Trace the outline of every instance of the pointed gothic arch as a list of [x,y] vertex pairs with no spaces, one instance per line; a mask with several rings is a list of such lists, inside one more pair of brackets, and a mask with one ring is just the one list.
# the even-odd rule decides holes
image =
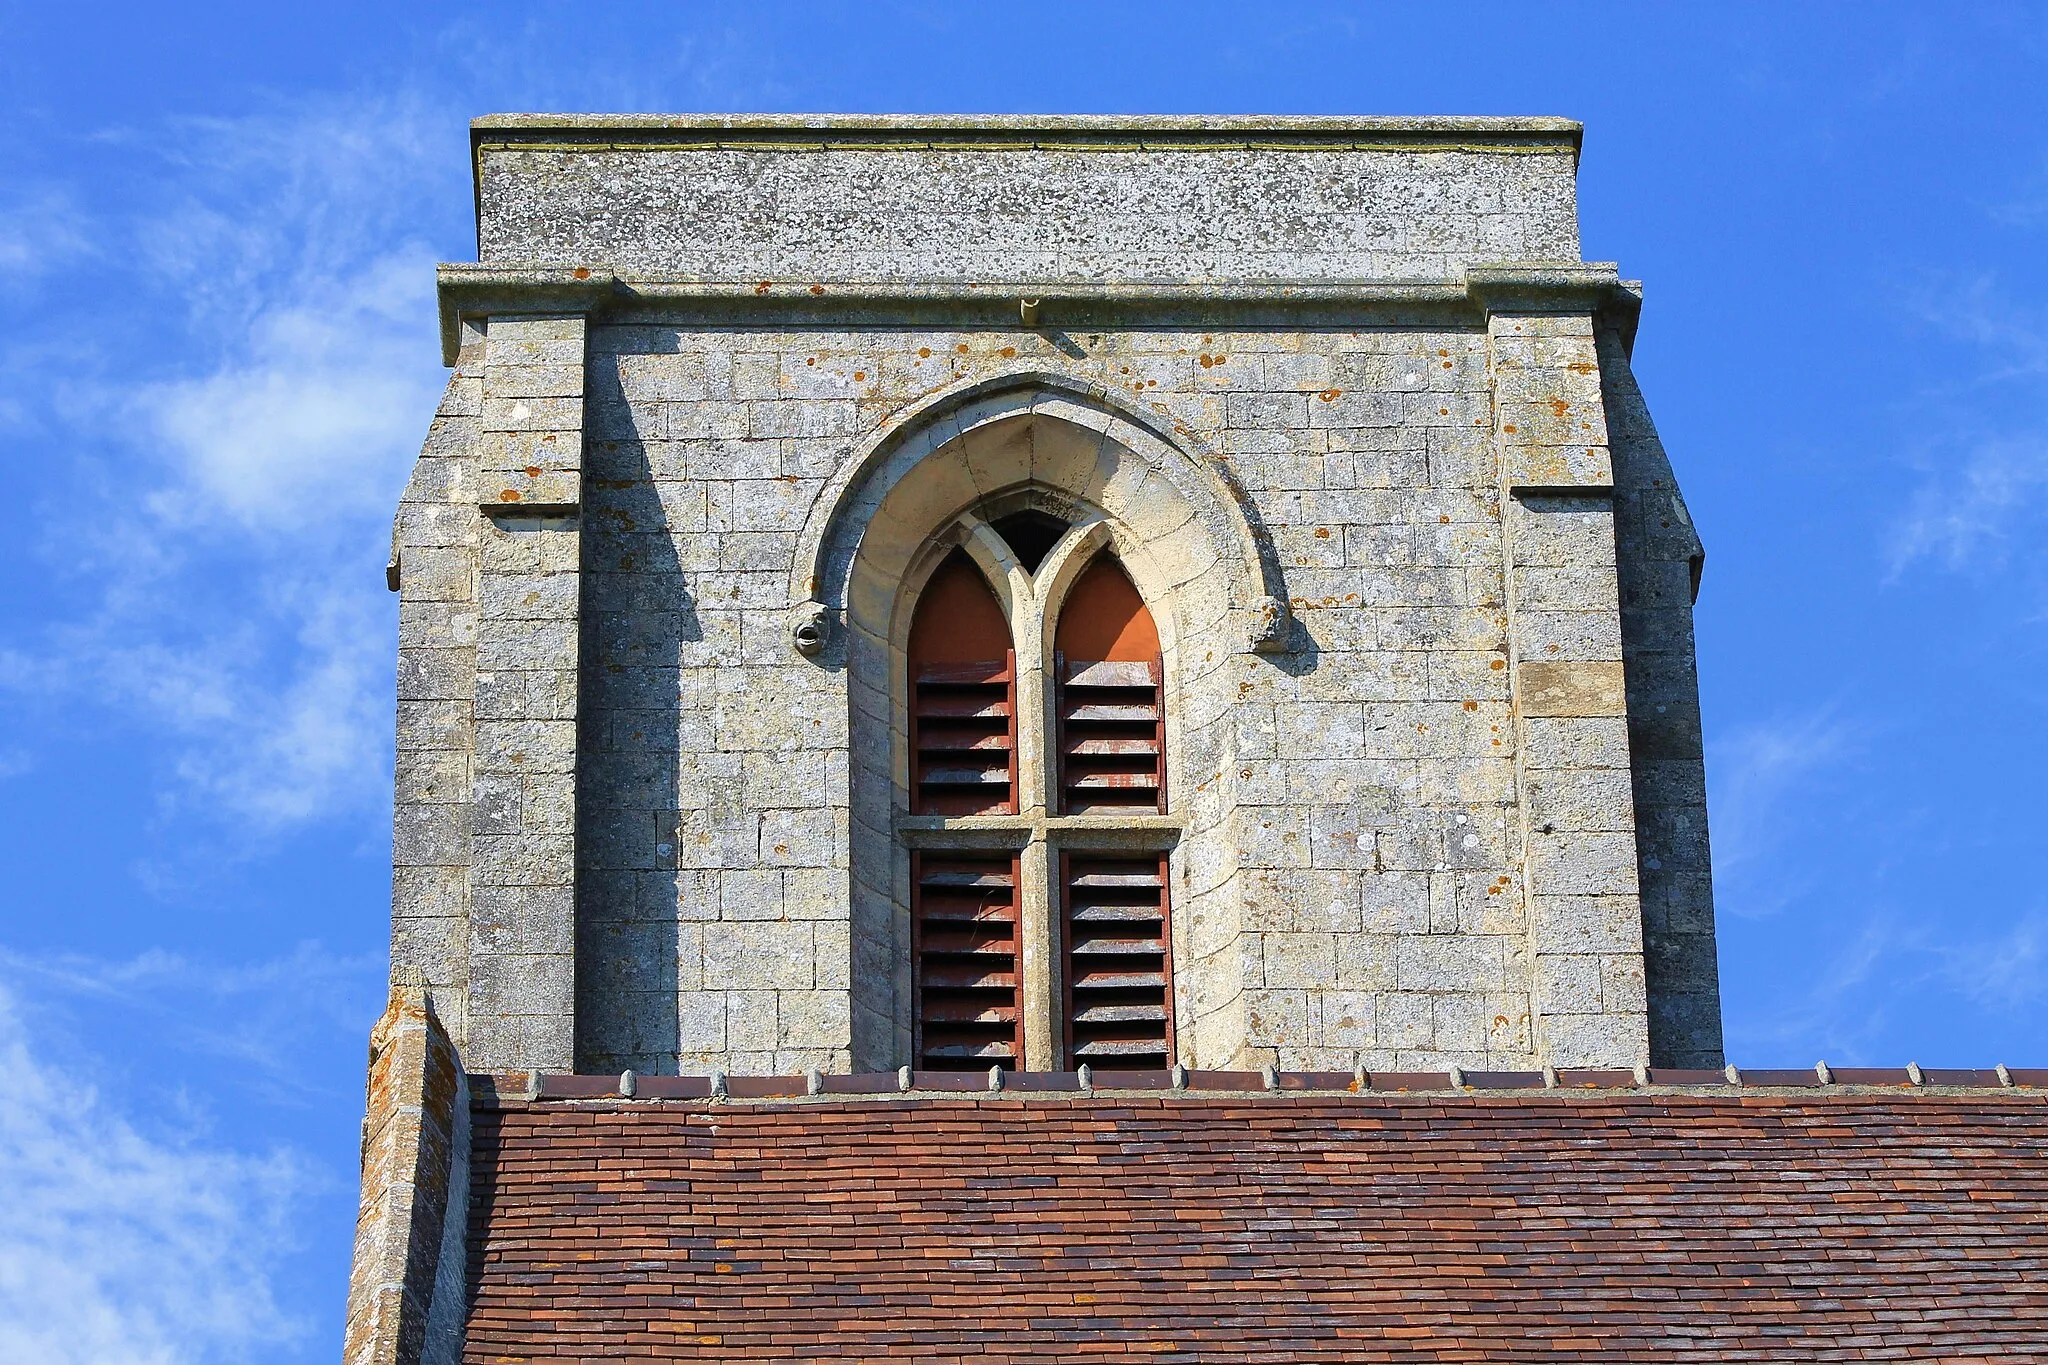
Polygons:
[[[1063,1065],[1198,1056],[1204,1001],[1229,1009],[1236,995],[1230,951],[1198,953],[1166,903],[1206,910],[1212,924],[1228,914],[1237,733],[1229,718],[1247,648],[1257,556],[1242,518],[1232,519],[1186,456],[1067,393],[1005,391],[947,411],[928,429],[907,431],[866,478],[851,481],[814,547],[825,569],[808,586],[843,581],[840,603],[851,728],[854,1044],[860,1065]],[[923,607],[971,584],[976,600],[995,602],[1011,624],[1014,666],[959,685],[1007,688],[1016,714],[1007,805],[941,810],[929,805]],[[946,905],[963,877],[1002,902],[983,908],[1009,926],[1020,1024],[1013,1044],[991,1034],[966,1051],[924,958],[926,906]],[[1067,616],[1069,639],[1088,639],[1085,676],[1061,675],[1059,624],[1069,609],[1108,621],[1100,641]],[[1150,727],[1062,716],[1067,690],[1110,689],[1087,706],[1092,717],[1150,708]],[[1091,953],[1146,956],[1151,964],[1136,976],[1091,968]],[[998,527],[1028,515],[1036,537],[1021,554]]]
[[[1048,442],[1045,485],[1103,503],[1107,510],[1147,521],[1141,503],[1169,490],[1165,501],[1202,524],[1246,644],[1264,653],[1285,648],[1288,632],[1287,598],[1280,566],[1249,499],[1231,482],[1226,463],[1202,448],[1190,429],[1118,397],[1098,384],[1053,371],[1031,370],[963,382],[908,405],[845,457],[814,500],[799,536],[788,588],[801,651],[816,654],[826,632],[857,610],[853,590],[856,558],[873,540],[905,531],[880,515],[900,484],[940,448],[964,440],[971,444],[1023,419],[1036,431],[1063,437]],[[962,486],[940,491],[958,496],[953,513],[997,491],[971,463]]]

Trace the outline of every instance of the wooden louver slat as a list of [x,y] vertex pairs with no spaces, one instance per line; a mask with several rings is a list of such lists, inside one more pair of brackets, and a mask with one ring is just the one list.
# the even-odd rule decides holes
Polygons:
[[916,668],[912,714],[916,809],[919,814],[969,815],[1016,812],[1015,677],[1013,652],[1000,661],[926,663]]
[[1079,661],[1056,655],[1059,782],[1063,809],[1068,813],[1165,809],[1162,667],[1159,659],[1135,661]]
[[1114,857],[1070,853],[1062,855],[1064,993],[1066,1004],[1066,1042],[1069,1064],[1118,1069],[1164,1069],[1173,1060],[1166,854]]
[[1020,962],[1017,859],[1012,854],[951,856],[921,853],[913,855],[914,1048],[917,1068],[929,1070],[984,1070],[992,1065],[1014,1071],[1021,1063]]

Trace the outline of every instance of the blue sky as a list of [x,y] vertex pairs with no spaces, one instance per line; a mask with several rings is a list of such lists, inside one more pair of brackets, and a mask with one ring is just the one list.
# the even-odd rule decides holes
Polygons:
[[390,512],[442,381],[433,326],[432,262],[474,258],[464,123],[480,112],[577,109],[1562,114],[1587,123],[1580,191],[1586,253],[1648,284],[1636,365],[1709,551],[1699,619],[1729,1050],[1741,1064],[2048,1062],[2048,881],[2041,870],[2048,764],[2048,430],[2048,11],[2034,5],[1912,6],[1210,5],[452,6],[0,6],[0,444],[11,511],[0,557],[0,1358],[57,1362],[315,1361],[337,1350],[353,1205],[362,1062],[385,971],[394,604],[381,585]]

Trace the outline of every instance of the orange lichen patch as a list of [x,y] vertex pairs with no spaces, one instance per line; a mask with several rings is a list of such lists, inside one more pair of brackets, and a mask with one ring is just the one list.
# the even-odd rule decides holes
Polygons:
[[816,362],[816,357],[807,357],[805,361],[807,366],[815,366]]
[[1011,346],[1007,346],[1000,349],[999,354],[1004,358],[1014,358],[1018,353],[1016,348]]
[[761,281],[754,287],[754,292],[757,296],[767,293],[771,287],[771,281]]
[[1331,533],[1328,527],[1317,527],[1314,532],[1315,537],[1321,539],[1326,539],[1330,538]]
[[970,349],[967,344],[962,343],[957,346],[957,351],[961,354],[968,354]]
[[825,292],[824,287],[820,284],[813,284],[810,288],[810,293],[814,295],[821,295]]
[[1496,671],[1501,671],[1505,669],[1505,661],[1500,659],[1495,659],[1489,665],[1490,669]]
[[1514,434],[1518,429],[1515,424],[1506,424],[1503,428],[1504,433]]
[[517,502],[521,500],[521,495],[519,491],[510,489],[500,491],[499,497],[501,502]]
[[1554,416],[1561,420],[1569,410],[1570,404],[1560,397],[1554,397],[1548,401]]
[[1439,407],[1439,415],[1449,415],[1449,408]]
[[1478,702],[1474,700],[1468,700],[1463,703],[1464,710],[1468,712],[1476,712],[1478,709]]
[[856,370],[853,375],[854,382],[863,382],[866,377],[865,371]]
[[1317,396],[1324,402],[1332,402],[1344,392],[1339,388],[1329,388],[1319,392]]
[[1569,371],[1580,374],[1588,374],[1596,372],[1597,367],[1594,363],[1580,361],[1572,363],[1566,366]]
[[921,358],[929,358],[932,354],[930,347],[920,347],[917,354]]

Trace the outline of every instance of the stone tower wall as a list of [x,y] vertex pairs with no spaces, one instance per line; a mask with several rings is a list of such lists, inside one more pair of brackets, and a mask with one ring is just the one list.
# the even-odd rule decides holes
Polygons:
[[[855,893],[895,815],[853,806],[862,669],[826,565],[834,535],[866,536],[868,469],[916,435],[943,455],[979,394],[1052,392],[1100,433],[1099,469],[1068,489],[1124,530],[1141,525],[1156,442],[1214,478],[1244,550],[1160,548],[1173,588],[1155,609],[1213,623],[1217,642],[1173,660],[1187,742],[1174,780],[1177,1013],[1183,1060],[1202,1067],[1414,1068],[1718,1063],[1720,1044],[1689,608],[1697,544],[1626,364],[1637,296],[1607,268],[1579,266],[1572,189],[1577,129],[1554,121],[688,122],[486,120],[477,126],[482,266],[443,269],[444,331],[456,373],[400,515],[393,575],[403,597],[394,961],[423,971],[472,1068],[769,1072],[894,1066],[853,1021],[905,945],[855,931]],[[792,648],[792,626],[818,618],[831,641],[815,658]]]

